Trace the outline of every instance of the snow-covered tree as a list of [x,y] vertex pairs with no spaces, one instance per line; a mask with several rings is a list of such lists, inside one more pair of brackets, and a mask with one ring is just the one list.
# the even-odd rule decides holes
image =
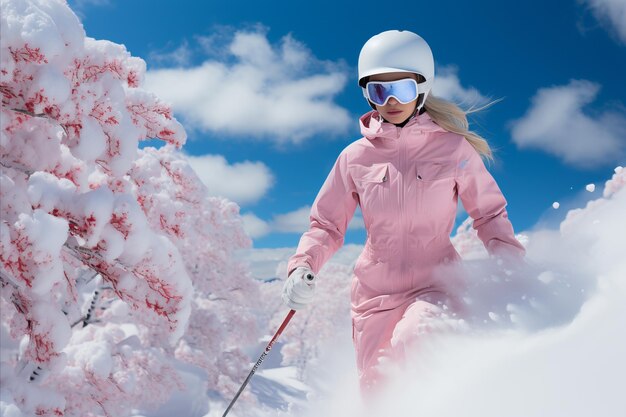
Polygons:
[[[0,143],[0,276],[3,337],[1,386],[3,406],[28,415],[55,416],[127,416],[133,406],[161,403],[180,383],[172,358],[199,365],[208,372],[207,389],[232,390],[248,365],[239,347],[256,337],[255,322],[246,307],[258,289],[247,271],[233,259],[232,252],[249,245],[236,204],[210,196],[179,150],[186,140],[185,131],[173,116],[170,108],[141,87],[146,66],[143,60],[131,56],[122,45],[86,37],[79,20],[63,0],[1,0],[0,89],[2,96]],[[139,149],[140,140],[159,139],[167,144],[159,149]],[[229,331],[231,325],[241,329],[242,338]]]
[[224,395],[234,393],[243,379],[243,370],[248,367],[249,359],[244,356],[239,348],[257,341],[256,317],[253,310],[258,299],[258,286],[242,263],[235,261],[234,251],[250,246],[250,239],[244,232],[242,219],[237,205],[222,198],[208,196],[203,185],[185,160],[168,145],[158,150],[149,147],[143,150],[131,173],[137,183],[137,197],[153,228],[162,228],[183,256],[186,269],[194,282],[195,295],[192,302],[192,316],[185,334],[176,347],[175,355],[179,359],[196,365],[208,371],[208,387]]

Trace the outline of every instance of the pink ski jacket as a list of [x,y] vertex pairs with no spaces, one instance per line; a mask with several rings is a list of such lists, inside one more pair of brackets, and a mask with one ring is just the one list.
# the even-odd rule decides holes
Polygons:
[[355,264],[352,288],[352,316],[360,316],[395,308],[415,298],[426,289],[438,286],[431,276],[436,265],[461,259],[449,240],[457,210],[457,198],[461,198],[464,207],[474,220],[473,226],[489,253],[524,255],[524,248],[516,239],[505,208],[506,200],[475,149],[463,136],[446,131],[434,122],[427,111],[413,118],[402,128],[383,121],[375,110],[360,118],[361,131],[364,137],[348,145],[341,153],[313,203],[310,215],[310,229],[302,235],[296,252],[288,261],[289,273],[299,266],[310,267],[316,274],[343,243],[346,229],[358,204],[361,208],[367,234],[364,250]]

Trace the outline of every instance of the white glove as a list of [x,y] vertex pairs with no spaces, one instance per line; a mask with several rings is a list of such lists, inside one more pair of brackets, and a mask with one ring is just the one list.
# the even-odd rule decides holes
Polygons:
[[306,267],[297,267],[288,277],[283,287],[282,298],[285,304],[290,308],[295,310],[303,308],[312,301],[314,295],[315,285],[315,276],[312,270]]

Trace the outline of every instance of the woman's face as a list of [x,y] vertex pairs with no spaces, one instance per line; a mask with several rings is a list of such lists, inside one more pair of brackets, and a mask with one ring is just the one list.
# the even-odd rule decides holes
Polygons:
[[[405,104],[401,103],[392,96],[385,105],[381,106],[375,105],[376,109],[386,121],[395,124],[401,123],[408,119],[413,113],[416,107],[417,99]],[[417,80],[416,74],[401,72],[392,72],[394,73],[376,74],[369,77],[368,81],[394,81],[406,78],[412,78]]]

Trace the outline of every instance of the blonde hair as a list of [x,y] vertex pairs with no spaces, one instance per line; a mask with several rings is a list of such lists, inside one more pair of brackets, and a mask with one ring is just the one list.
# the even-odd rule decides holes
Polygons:
[[433,121],[447,131],[462,135],[476,150],[481,156],[493,162],[493,152],[487,141],[479,135],[469,130],[469,125],[467,115],[484,109],[502,100],[501,99],[495,100],[479,108],[470,107],[467,111],[462,109],[456,104],[438,97],[433,96],[431,92],[427,97],[424,107]]

